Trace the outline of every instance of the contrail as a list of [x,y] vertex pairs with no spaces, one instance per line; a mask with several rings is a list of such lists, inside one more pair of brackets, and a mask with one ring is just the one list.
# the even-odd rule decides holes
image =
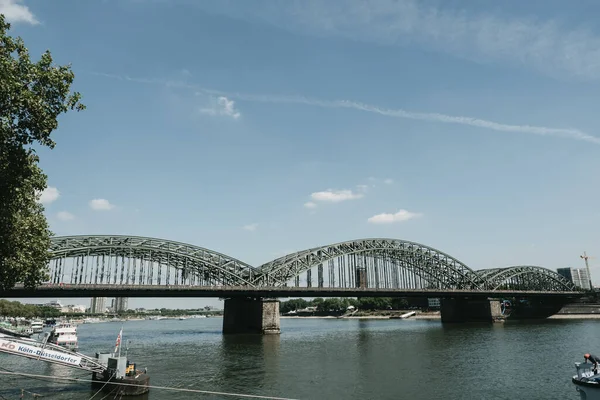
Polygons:
[[600,138],[572,128],[555,128],[539,126],[506,124],[477,118],[462,116],[455,116],[437,113],[414,112],[401,109],[388,109],[363,103],[345,100],[326,100],[297,96],[262,95],[220,91],[189,84],[181,81],[173,81],[139,78],[94,72],[93,75],[115,79],[140,83],[192,89],[200,93],[217,96],[221,96],[242,101],[271,103],[278,104],[300,104],[325,108],[344,108],[373,113],[389,117],[447,123],[465,125],[498,131],[524,133],[537,135],[562,137],[596,144],[600,144]]

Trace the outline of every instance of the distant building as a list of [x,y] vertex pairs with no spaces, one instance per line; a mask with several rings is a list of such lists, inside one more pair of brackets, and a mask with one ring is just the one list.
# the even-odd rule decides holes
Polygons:
[[[74,313],[85,313],[86,309],[87,308],[83,305],[67,305],[69,306],[63,307],[63,312]],[[65,310],[66,308],[66,312]]]
[[54,309],[62,313],[66,313],[70,311],[69,310],[68,306],[64,306],[60,301],[61,300],[53,300],[49,302],[42,305],[45,307],[49,307]]
[[106,298],[102,297],[93,297],[91,301],[90,312],[91,313],[96,314],[100,314],[105,313],[105,306]]
[[63,306],[60,302],[60,300],[53,300],[48,303],[45,303],[44,306],[54,308],[58,310],[62,310]]
[[558,274],[564,277],[571,282],[576,286],[587,290],[591,290],[590,283],[590,278],[585,268],[575,269],[577,268],[558,268],[557,271]]
[[113,311],[118,313],[120,312],[127,311],[128,307],[128,297],[118,297],[114,299],[113,307]]

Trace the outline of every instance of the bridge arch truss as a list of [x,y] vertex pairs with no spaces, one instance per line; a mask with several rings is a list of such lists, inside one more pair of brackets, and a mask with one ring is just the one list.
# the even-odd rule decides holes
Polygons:
[[51,250],[52,257],[49,268],[50,284],[114,284],[137,285],[187,285],[210,286],[251,286],[256,274],[255,268],[236,259],[214,251],[200,247],[178,242],[147,237],[110,235],[97,235],[93,236],[71,236],[55,237],[51,239]]
[[289,285],[313,287],[397,289],[467,289],[476,290],[484,287],[481,277],[463,263],[447,254],[433,248],[418,243],[400,240],[381,238],[383,239],[367,239],[348,241],[301,251],[281,257],[258,267],[259,275],[254,282],[257,286],[282,286]]
[[235,258],[205,248],[178,242],[147,237],[114,235],[59,236],[51,239],[51,261],[49,267],[49,284],[87,285],[174,286],[213,286],[271,288],[286,286],[346,289],[414,289],[487,291],[510,290],[569,292],[577,291],[575,285],[554,271],[538,266],[516,266],[475,271],[455,258],[434,248],[410,241],[383,238],[352,240],[304,250],[283,256],[258,267],[254,267]]
[[556,272],[539,266],[525,266],[514,266],[502,268],[479,270],[477,272],[485,282],[485,285],[488,290],[527,290],[557,292],[561,292],[578,291],[577,287],[571,282]]

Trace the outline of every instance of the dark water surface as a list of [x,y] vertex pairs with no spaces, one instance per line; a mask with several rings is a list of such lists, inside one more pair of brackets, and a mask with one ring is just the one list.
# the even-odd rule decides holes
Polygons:
[[[141,370],[147,365],[152,385],[308,399],[579,399],[570,379],[574,372],[573,362],[582,361],[584,352],[600,353],[600,321],[548,320],[539,322],[472,325],[464,324],[444,326],[438,321],[390,320],[283,319],[281,336],[222,336],[220,318],[202,319],[147,321],[131,321],[124,324],[124,341],[130,340],[129,356]],[[89,399],[94,393],[88,384],[53,384],[38,380],[0,376],[0,399],[18,399],[22,389],[43,395],[49,399]],[[81,352],[92,355],[97,351],[110,352],[122,323],[81,324],[78,329]],[[85,372],[0,353],[0,367],[11,370],[45,375],[90,377]],[[152,400],[169,399],[226,399],[230,397],[171,392],[152,389],[148,398]],[[25,392],[25,399],[33,397]],[[104,393],[93,398],[101,399]]]

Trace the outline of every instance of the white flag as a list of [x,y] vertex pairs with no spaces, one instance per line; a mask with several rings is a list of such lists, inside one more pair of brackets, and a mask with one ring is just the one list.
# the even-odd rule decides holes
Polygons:
[[120,345],[122,336],[123,327],[122,327],[116,340],[116,343],[114,353],[116,353]]

